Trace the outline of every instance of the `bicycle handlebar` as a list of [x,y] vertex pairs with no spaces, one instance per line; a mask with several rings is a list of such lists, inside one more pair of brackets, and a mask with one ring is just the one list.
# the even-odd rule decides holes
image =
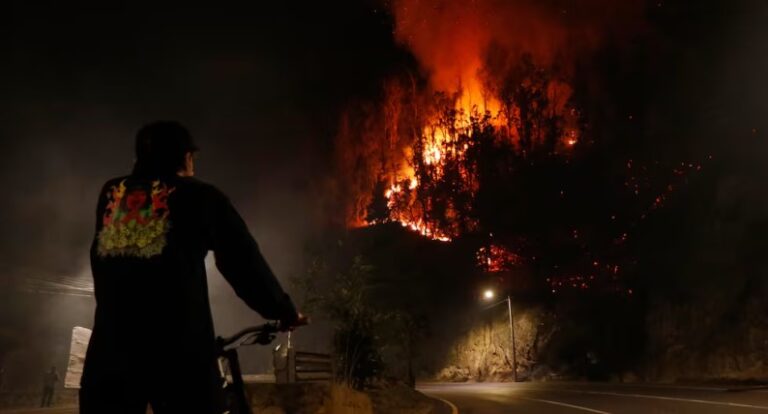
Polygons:
[[237,348],[244,345],[250,345],[254,344],[269,345],[275,338],[275,334],[280,331],[279,322],[269,322],[264,324],[246,328],[229,337],[218,337],[217,342],[220,349],[225,351],[231,349]]
[[[252,345],[257,343],[263,345],[269,345],[275,338],[277,333],[285,330],[279,321],[274,321],[246,328],[229,337],[217,337],[216,342],[220,351],[226,351],[234,349],[244,345]],[[298,321],[290,329],[309,324],[309,319],[303,315],[299,314]]]

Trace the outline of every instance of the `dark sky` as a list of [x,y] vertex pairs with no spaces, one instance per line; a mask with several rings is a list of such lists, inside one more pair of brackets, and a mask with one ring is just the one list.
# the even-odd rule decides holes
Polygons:
[[3,237],[0,241],[0,259],[6,268],[2,276],[15,272],[65,274],[83,272],[90,239],[97,191],[106,178],[128,172],[131,166],[133,135],[142,124],[157,119],[177,119],[189,127],[203,149],[197,170],[199,177],[221,187],[237,204],[278,272],[292,272],[306,235],[317,224],[316,186],[328,170],[334,130],[340,107],[351,99],[371,93],[398,53],[391,42],[387,17],[368,2],[314,2],[264,6],[254,1],[248,6],[222,3],[214,7],[178,7],[128,3],[121,7],[77,7],[70,2],[35,6],[3,5],[0,44],[0,151],[3,155],[0,182],[8,195],[0,213]]

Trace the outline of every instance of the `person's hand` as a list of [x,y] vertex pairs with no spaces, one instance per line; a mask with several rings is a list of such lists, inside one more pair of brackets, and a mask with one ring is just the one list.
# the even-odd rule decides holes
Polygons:
[[309,317],[305,315],[298,311],[296,318],[291,321],[280,321],[280,331],[292,331],[297,328],[301,326],[308,325],[310,322]]

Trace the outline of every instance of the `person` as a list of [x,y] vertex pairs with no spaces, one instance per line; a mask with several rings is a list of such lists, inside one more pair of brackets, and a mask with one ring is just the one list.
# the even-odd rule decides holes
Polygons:
[[280,321],[280,326],[287,330],[304,323],[307,319],[297,311],[291,299],[282,289],[243,220],[227,197],[218,189],[193,177],[197,149],[188,130],[177,122],[159,121],[142,127],[136,135],[136,157],[132,174],[107,181],[99,195],[95,235],[91,249],[91,262],[96,302],[95,320],[81,380],[80,414],[144,414],[148,403],[155,414],[192,412],[202,414],[222,412],[221,384],[217,378],[216,350],[204,259],[209,251],[213,252],[217,268],[245,303],[265,318]]
[[57,370],[55,366],[52,366],[49,371],[44,374],[43,383],[43,393],[40,407],[49,407],[53,404],[53,399],[56,386],[59,380],[59,375]]

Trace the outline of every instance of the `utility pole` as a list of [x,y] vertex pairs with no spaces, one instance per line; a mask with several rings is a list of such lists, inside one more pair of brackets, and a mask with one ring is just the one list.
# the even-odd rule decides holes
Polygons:
[[514,382],[518,382],[517,366],[516,351],[516,344],[515,331],[512,311],[511,302],[511,298],[508,294],[507,298],[509,321],[509,325],[511,336],[512,357],[513,379]]
[[[508,313],[509,325],[511,342],[513,377],[513,381],[518,383],[516,348],[516,342],[514,322],[511,303],[511,295],[508,295],[504,300],[488,306],[484,309],[488,309],[502,304],[506,301],[508,309]],[[483,298],[487,301],[492,300],[495,296],[495,292],[491,289],[487,289],[483,294]]]

